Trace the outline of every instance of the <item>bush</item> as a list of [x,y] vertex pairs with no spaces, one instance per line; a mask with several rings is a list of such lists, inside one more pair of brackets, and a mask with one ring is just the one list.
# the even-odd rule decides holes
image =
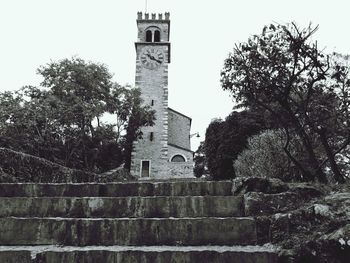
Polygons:
[[[243,177],[269,177],[278,178],[285,181],[289,181],[294,179],[298,180],[300,177],[299,173],[292,164],[283,149],[285,142],[285,134],[280,130],[266,130],[260,134],[253,136],[248,139],[248,146],[238,157],[234,164],[236,176]],[[298,149],[298,141],[294,138],[292,141],[290,150],[294,156]]]

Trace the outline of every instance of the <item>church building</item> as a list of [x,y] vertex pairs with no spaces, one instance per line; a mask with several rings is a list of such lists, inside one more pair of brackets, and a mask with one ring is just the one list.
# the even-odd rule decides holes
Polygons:
[[155,121],[153,126],[142,128],[143,138],[134,142],[131,163],[131,174],[139,178],[144,179],[180,178],[193,177],[193,153],[190,146],[190,140],[191,118],[175,110],[168,107],[168,65],[171,61],[170,26],[170,13],[158,14],[159,15],[139,12],[137,19],[138,38],[135,44],[136,52],[136,65],[135,86],[141,90],[141,95],[144,104],[149,105],[155,112]]

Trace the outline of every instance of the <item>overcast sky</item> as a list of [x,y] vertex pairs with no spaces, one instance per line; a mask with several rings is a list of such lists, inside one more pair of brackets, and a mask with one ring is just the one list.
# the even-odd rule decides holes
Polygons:
[[[260,33],[264,25],[274,22],[283,23],[294,21],[301,26],[307,26],[309,22],[321,26],[315,37],[320,47],[324,47],[329,52],[335,51],[346,54],[350,54],[349,18],[350,4],[348,0],[243,0],[148,0],[148,13],[170,11],[171,27],[172,61],[169,67],[169,106],[193,118],[192,132],[200,132],[202,141],[207,126],[213,118],[225,118],[230,112],[233,105],[228,93],[221,90],[219,79],[224,60],[235,44],[246,41],[251,35]],[[24,85],[38,85],[42,79],[35,73],[38,67],[54,60],[78,56],[86,60],[104,63],[114,75],[114,80],[121,84],[134,84],[135,64],[135,51],[134,44],[137,35],[136,22],[137,11],[145,11],[145,0],[0,0],[0,91],[18,89]],[[192,147],[195,151],[199,143],[199,139],[192,138]]]

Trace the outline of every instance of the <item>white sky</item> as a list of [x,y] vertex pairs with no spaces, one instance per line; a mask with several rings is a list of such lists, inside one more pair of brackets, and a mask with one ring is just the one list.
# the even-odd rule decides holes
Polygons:
[[[319,43],[319,47],[326,47],[326,51],[350,54],[349,18],[350,0],[244,0],[148,0],[148,12],[170,12],[171,25],[172,61],[169,67],[169,106],[193,118],[192,132],[200,131],[201,139],[192,138],[192,149],[196,149],[200,140],[204,140],[205,129],[213,118],[219,117],[224,118],[230,113],[233,105],[228,93],[221,90],[219,79],[224,60],[235,44],[246,40],[251,35],[260,33],[264,25],[274,22],[282,23],[294,21],[301,26],[307,26],[309,22],[321,26],[315,38]],[[38,85],[42,79],[36,73],[36,69],[52,60],[58,60],[76,55],[84,59],[106,64],[111,72],[115,74],[114,80],[121,84],[134,84],[135,64],[135,53],[134,44],[137,35],[136,22],[137,11],[145,11],[145,0],[0,0],[0,91],[20,89],[23,85]]]

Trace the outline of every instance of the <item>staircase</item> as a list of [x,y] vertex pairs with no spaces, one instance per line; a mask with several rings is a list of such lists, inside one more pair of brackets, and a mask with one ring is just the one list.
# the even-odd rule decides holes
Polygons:
[[243,197],[231,195],[232,182],[217,182],[193,181],[172,181],[132,182],[97,184],[93,183],[77,184],[0,184],[0,263],[71,263],[75,262],[92,263],[132,263],[136,262],[149,263],[205,263],[222,263],[226,262],[253,263],[277,262],[277,252],[272,246],[258,246],[257,225],[253,217],[244,217]]

